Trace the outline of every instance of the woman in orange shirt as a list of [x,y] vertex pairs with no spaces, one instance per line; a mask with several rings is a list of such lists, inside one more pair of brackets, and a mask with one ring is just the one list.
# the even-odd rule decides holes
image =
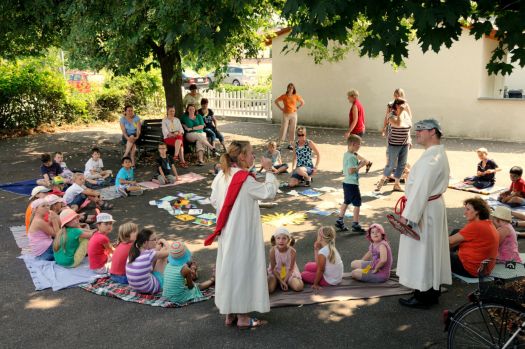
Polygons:
[[[292,83],[287,84],[287,89],[286,93],[280,96],[275,100],[275,104],[283,113],[281,123],[280,140],[282,144],[284,142],[286,133],[288,133],[288,140],[289,142],[288,149],[292,151],[295,138],[295,131],[297,123],[297,113],[298,109],[304,106],[304,101],[301,96],[296,93],[295,85]],[[283,107],[278,103],[282,101]]]
[[477,277],[481,262],[487,259],[491,259],[487,267],[484,271],[487,275],[490,274],[495,265],[497,255],[499,246],[499,235],[494,225],[490,219],[490,209],[486,201],[479,197],[474,197],[464,201],[464,215],[467,220],[467,224],[457,233],[449,237],[449,244],[451,249],[457,248],[457,252],[451,250],[451,266],[452,272],[462,276],[471,277]]

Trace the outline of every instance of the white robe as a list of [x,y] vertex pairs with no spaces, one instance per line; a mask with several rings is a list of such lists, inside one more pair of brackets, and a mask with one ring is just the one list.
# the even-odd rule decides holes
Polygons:
[[[271,172],[266,172],[266,178],[264,183],[257,182],[253,177],[249,176],[242,186],[230,214],[229,218],[218,239],[218,246],[216,266],[215,303],[221,314],[246,313],[254,311],[262,313],[270,311],[269,292],[268,294],[264,241],[258,201],[275,197],[278,187],[275,177]],[[217,210],[217,216],[219,215],[227,193],[232,177],[239,169],[232,167],[230,176],[226,179],[222,170],[215,178],[212,184],[211,203]]]
[[422,238],[418,241],[403,235],[400,236],[400,240],[397,267],[397,274],[402,285],[421,291],[426,291],[432,288],[439,290],[440,284],[452,284],[446,210],[443,197],[428,202],[430,196],[444,193],[447,189],[449,180],[449,165],[447,156],[443,145],[436,145],[428,148],[414,165],[410,172],[405,189],[407,200],[406,206],[402,216],[406,218]]

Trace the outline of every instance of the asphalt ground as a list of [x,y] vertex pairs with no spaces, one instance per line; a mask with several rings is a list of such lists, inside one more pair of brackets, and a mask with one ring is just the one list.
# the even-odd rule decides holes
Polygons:
[[[427,310],[406,309],[398,305],[398,296],[375,299],[335,302],[297,307],[278,308],[259,316],[269,321],[268,326],[247,332],[225,327],[212,300],[177,309],[162,309],[94,295],[79,288],[75,288],[54,292],[50,290],[36,292],[23,262],[17,258],[19,251],[9,230],[9,226],[22,225],[28,198],[0,191],[0,231],[3,237],[0,241],[1,289],[2,294],[0,343],[2,348],[41,348],[172,347],[269,348],[326,346],[331,347],[374,348],[438,348],[446,346],[446,338],[441,321],[442,309],[454,309],[466,302],[466,294],[475,287],[456,280],[441,297],[439,305]],[[106,124],[51,134],[41,134],[0,141],[0,183],[39,177],[40,153],[62,151],[69,167],[82,169],[92,145],[101,147],[104,164],[115,171],[119,168],[120,148],[116,145],[121,134],[117,124]],[[202,279],[210,276],[215,257],[216,244],[205,249],[201,239],[210,232],[206,228],[178,221],[164,211],[148,204],[149,200],[158,199],[178,191],[209,195],[212,176],[208,175],[205,181],[145,192],[144,196],[115,200],[112,213],[118,223],[110,237],[115,240],[119,222],[132,221],[143,227],[154,227],[164,238],[185,240],[200,265]],[[474,149],[485,145],[502,170],[497,176],[499,185],[509,185],[508,170],[513,165],[524,165],[524,144],[448,138],[442,140],[446,146],[453,177],[460,178],[474,174],[478,160]],[[344,129],[308,129],[308,137],[319,145],[321,156],[320,171],[314,180],[313,187],[341,187],[342,158],[346,148],[343,137]],[[219,129],[225,134],[227,142],[237,138],[250,140],[260,155],[267,140],[277,138],[279,126],[265,123],[221,122]],[[385,215],[390,212],[401,193],[391,192],[391,185],[384,188],[381,199],[365,199],[366,207],[362,211],[362,224],[381,223],[386,227],[393,253],[396,260],[399,240],[398,234],[388,225]],[[334,224],[335,216],[325,217],[309,214],[305,224],[288,226],[297,239],[298,263],[300,268],[313,258],[312,248],[318,226]],[[374,162],[370,173],[361,175],[361,192],[370,192],[379,178],[385,163],[385,140],[379,134],[368,134],[359,153]],[[339,233],[337,244],[347,271],[352,260],[359,258],[367,251],[368,242],[362,235]],[[278,207],[260,210],[262,214],[307,210],[331,198],[314,199],[277,194]],[[450,230],[464,225],[462,201],[474,194],[449,189],[445,195]],[[154,165],[142,164],[136,172],[139,179],[151,179]],[[212,161],[204,167],[179,168],[180,173],[195,172],[205,175],[213,165]],[[409,162],[414,163],[423,150],[416,145],[409,153]],[[274,227],[264,224],[264,235],[268,243]],[[282,150],[285,161],[291,161],[291,151]],[[520,240],[521,251],[525,250],[524,241]],[[204,206],[205,211],[212,212],[211,206]],[[288,180],[286,173],[279,179]]]

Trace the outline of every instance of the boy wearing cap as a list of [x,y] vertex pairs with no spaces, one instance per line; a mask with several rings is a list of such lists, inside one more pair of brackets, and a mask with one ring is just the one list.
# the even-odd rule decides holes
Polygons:
[[405,192],[406,205],[400,214],[399,222],[415,231],[420,237],[420,241],[401,234],[400,239],[397,267],[397,273],[401,284],[415,290],[413,296],[408,299],[399,299],[400,305],[416,308],[427,308],[439,301],[441,284],[452,284],[447,221],[445,205],[442,195],[447,189],[449,180],[449,165],[444,146],[440,142],[442,131],[438,121],[434,119],[428,119],[417,122],[415,126],[417,143],[426,149],[412,168],[406,183]]
[[513,166],[510,170],[510,178],[512,182],[510,188],[506,191],[500,194],[497,200],[504,203],[512,207],[525,206],[525,180],[522,178],[523,170],[520,166]]
[[113,225],[115,221],[111,215],[107,213],[101,213],[97,215],[96,220],[97,230],[90,239],[88,245],[89,268],[99,274],[104,274],[108,272],[107,262],[109,261],[114,249],[110,242],[108,235],[112,231]]
[[499,236],[499,246],[497,259],[500,261],[513,261],[522,263],[518,248],[517,238],[517,234],[511,223],[512,219],[511,209],[503,206],[497,206],[492,214],[492,221],[498,232]]

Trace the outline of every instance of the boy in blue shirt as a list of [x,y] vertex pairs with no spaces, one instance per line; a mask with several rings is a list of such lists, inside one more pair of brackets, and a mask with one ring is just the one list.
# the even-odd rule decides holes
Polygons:
[[134,170],[132,167],[132,162],[130,157],[127,156],[122,158],[122,162],[121,163],[123,167],[118,171],[116,178],[115,183],[117,191],[125,197],[129,196],[128,195],[128,189],[129,187],[137,184],[134,177]]
[[343,183],[344,197],[344,201],[341,206],[339,215],[335,225],[339,231],[349,231],[348,227],[344,223],[344,218],[346,210],[349,204],[354,205],[353,213],[352,232],[367,232],[359,225],[359,217],[361,202],[361,196],[359,186],[359,177],[358,170],[367,165],[367,160],[358,161],[357,152],[359,150],[361,143],[361,139],[358,135],[351,134],[348,138],[348,151],[344,154],[343,163],[343,170],[344,178]]

